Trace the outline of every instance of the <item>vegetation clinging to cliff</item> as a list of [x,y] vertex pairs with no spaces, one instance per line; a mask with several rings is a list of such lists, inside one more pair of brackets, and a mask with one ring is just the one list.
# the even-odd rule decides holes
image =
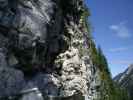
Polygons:
[[91,55],[93,63],[100,71],[100,75],[101,83],[100,91],[101,95],[100,100],[128,100],[129,97],[128,96],[127,92],[123,89],[121,88],[113,82],[110,71],[108,65],[107,60],[102,51],[100,47],[97,49],[94,43],[94,41],[90,49],[92,56]]
[[107,60],[104,54],[103,53],[102,49],[99,47],[97,48],[91,34],[90,22],[89,24],[88,20],[88,16],[90,16],[90,13],[88,9],[86,8],[82,16],[83,22],[84,22],[84,26],[85,26],[88,32],[89,38],[89,44],[88,44],[90,48],[89,49],[91,55],[91,59],[94,66],[96,66],[99,70],[100,72],[101,86],[99,90],[100,94],[100,98],[97,99],[99,100],[128,100],[129,98],[127,92],[123,89],[121,88],[113,82],[110,71]]

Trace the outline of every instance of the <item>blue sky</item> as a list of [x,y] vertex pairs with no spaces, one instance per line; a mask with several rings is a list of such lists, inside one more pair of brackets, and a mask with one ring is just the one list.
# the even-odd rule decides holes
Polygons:
[[100,45],[103,50],[104,53],[108,60],[109,66],[112,73],[112,76],[114,76],[121,72],[122,72],[132,63],[133,63],[133,22],[133,0],[86,0],[86,2],[91,12],[91,16],[89,19],[93,29],[93,31],[92,33],[97,45]]

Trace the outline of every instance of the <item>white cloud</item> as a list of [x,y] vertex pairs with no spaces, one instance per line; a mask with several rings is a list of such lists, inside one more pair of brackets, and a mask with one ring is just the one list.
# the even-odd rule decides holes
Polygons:
[[127,51],[131,49],[132,48],[126,47],[120,47],[118,48],[112,48],[108,50],[111,52],[118,52]]
[[131,32],[129,28],[127,27],[125,22],[121,22],[120,24],[116,25],[111,25],[109,28],[114,31],[119,38],[130,38],[131,36]]
[[118,64],[125,64],[129,65],[133,63],[133,61],[132,60],[128,60],[127,59],[123,60],[115,60],[109,63]]

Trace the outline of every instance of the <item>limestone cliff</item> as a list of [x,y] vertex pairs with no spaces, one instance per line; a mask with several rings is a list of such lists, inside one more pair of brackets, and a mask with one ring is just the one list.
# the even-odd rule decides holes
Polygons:
[[[98,76],[99,72],[96,68],[92,63],[90,51],[90,41],[89,32],[86,25],[86,10],[85,5],[83,0],[0,0],[0,96],[4,97],[18,95],[22,95],[21,98],[23,100],[43,100],[41,99],[37,99],[34,94],[27,95],[27,90],[32,89],[36,91],[41,91],[37,94],[42,94],[46,96],[63,97],[70,97],[77,94],[85,97],[86,100],[92,100],[98,97],[98,93],[96,89],[100,84]],[[73,100],[78,100],[77,98]]]

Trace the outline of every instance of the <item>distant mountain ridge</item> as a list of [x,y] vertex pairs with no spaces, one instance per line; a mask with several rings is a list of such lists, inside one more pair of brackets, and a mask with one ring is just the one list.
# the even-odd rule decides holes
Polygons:
[[119,86],[123,87],[128,90],[128,92],[131,98],[129,99],[133,100],[133,64],[131,64],[124,72],[117,75],[114,79],[115,82],[119,84],[117,85],[121,85]]

